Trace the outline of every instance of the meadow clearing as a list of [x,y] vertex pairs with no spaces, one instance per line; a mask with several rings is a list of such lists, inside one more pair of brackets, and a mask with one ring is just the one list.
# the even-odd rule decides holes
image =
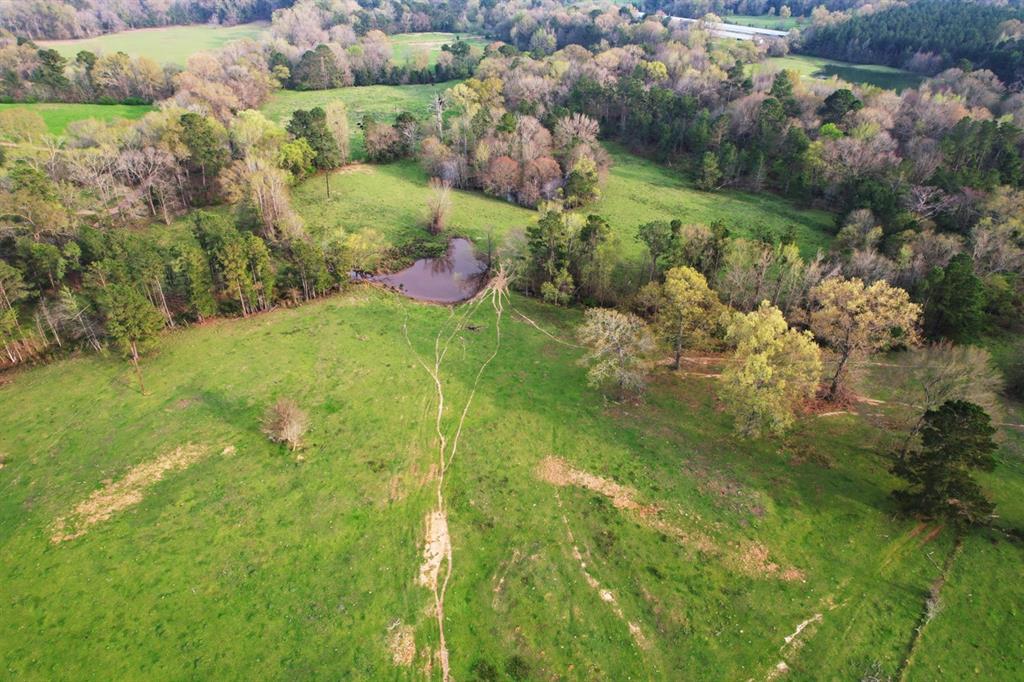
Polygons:
[[891,67],[872,64],[858,64],[804,55],[789,55],[784,57],[771,57],[762,64],[755,64],[750,67],[754,73],[763,68],[778,70],[793,70],[808,78],[827,79],[834,77],[853,84],[871,85],[884,89],[891,89],[897,92],[915,88],[923,81],[923,77],[907,71]]
[[261,110],[270,119],[285,125],[293,112],[298,109],[310,109],[318,106],[322,107],[332,101],[341,101],[346,104],[352,137],[351,157],[360,160],[363,156],[362,136],[356,126],[367,113],[381,120],[393,121],[399,113],[407,111],[422,119],[429,115],[430,104],[436,95],[453,86],[457,81],[443,83],[389,86],[381,85],[350,87],[312,91],[300,91],[282,90],[275,92]]
[[[443,483],[453,568],[443,612],[454,679],[771,678],[784,662],[791,679],[858,679],[867,672],[898,673],[921,619],[930,587],[954,544],[950,532],[897,518],[887,496],[893,485],[881,456],[890,442],[868,417],[886,412],[886,405],[858,405],[854,414],[808,417],[785,440],[739,440],[713,398],[713,363],[682,374],[652,366],[652,388],[642,404],[609,404],[587,385],[572,334],[580,315],[517,296],[446,309],[359,287],[316,303],[241,320],[220,320],[165,336],[158,354],[143,362],[150,394],[138,394],[128,365],[114,356],[81,356],[9,375],[0,387],[0,544],[0,572],[7,594],[0,626],[0,663],[13,677],[396,678],[424,676],[439,643],[431,590],[419,583],[428,513],[435,503],[437,390],[429,372],[437,347],[449,349],[440,366],[442,432],[459,443]],[[1009,679],[1020,669],[1021,651],[1003,644],[1022,641],[1020,548],[991,531],[968,538],[952,566],[942,611],[924,628],[903,679]],[[265,407],[279,396],[291,396],[310,412],[312,427],[300,457],[266,441],[258,422]],[[984,481],[997,499],[1004,528],[1024,523],[1021,436],[1009,434],[1004,465]],[[99,492],[120,505],[106,517],[81,511]],[[473,394],[459,437],[459,419]]]
[[489,41],[482,37],[466,34],[439,32],[422,32],[416,33],[392,34],[389,38],[392,48],[392,61],[397,64],[415,63],[416,58],[421,55],[426,55],[427,64],[431,66],[435,65],[443,45],[454,43],[458,38],[468,43],[472,46],[482,48],[486,46]]
[[[650,221],[679,219],[686,223],[707,223],[723,219],[734,236],[753,236],[760,226],[781,234],[792,228],[802,252],[809,257],[830,244],[835,217],[823,211],[801,209],[786,200],[770,195],[736,191],[700,192],[680,173],[631,154],[615,144],[607,146],[614,160],[602,186],[602,198],[580,210],[606,217],[620,243],[622,253],[639,261],[647,248],[635,240],[637,226]],[[330,200],[323,177],[311,178],[294,188],[295,205],[315,233],[339,225],[350,231],[372,226],[396,242],[423,231],[428,190],[426,172],[413,160],[381,165],[357,164],[332,173]],[[453,191],[449,232],[473,238],[482,247],[489,233],[502,240],[512,230],[523,229],[537,218],[538,213],[476,191]]]
[[46,132],[53,135],[62,135],[70,122],[88,119],[107,121],[115,119],[124,119],[131,120],[140,118],[156,108],[150,105],[96,104],[68,103],[34,103],[28,104],[0,103],[0,112],[15,109],[26,109],[39,113],[46,125]]
[[799,28],[809,22],[807,18],[800,16],[782,17],[775,15],[726,15],[722,17],[724,22],[745,26],[768,29],[787,31],[793,28]]
[[120,51],[134,57],[146,56],[161,64],[185,65],[188,57],[197,52],[217,49],[229,42],[242,39],[258,39],[269,30],[269,22],[252,22],[233,26],[203,25],[171,26],[131,30],[107,34],[91,38],[68,40],[38,41],[39,46],[55,49],[68,59],[73,60],[79,51],[86,50],[106,54]]

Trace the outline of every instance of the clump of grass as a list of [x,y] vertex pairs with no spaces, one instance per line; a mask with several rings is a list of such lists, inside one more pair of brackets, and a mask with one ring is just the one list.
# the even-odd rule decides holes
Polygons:
[[268,408],[264,415],[262,423],[263,431],[271,441],[288,445],[290,450],[294,451],[302,447],[302,439],[308,429],[309,423],[308,414],[300,408],[293,400],[286,398],[281,398]]

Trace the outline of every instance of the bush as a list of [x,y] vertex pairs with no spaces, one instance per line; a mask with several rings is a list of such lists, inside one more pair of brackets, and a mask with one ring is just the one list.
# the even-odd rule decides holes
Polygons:
[[302,447],[302,438],[308,429],[309,423],[308,414],[299,408],[293,400],[281,397],[275,404],[268,408],[263,418],[263,431],[271,441],[286,444],[293,451]]

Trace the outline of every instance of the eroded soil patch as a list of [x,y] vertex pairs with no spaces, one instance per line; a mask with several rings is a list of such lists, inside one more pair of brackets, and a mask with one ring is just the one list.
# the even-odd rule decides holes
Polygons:
[[58,543],[74,539],[84,535],[91,526],[110,518],[115,514],[139,503],[143,498],[145,490],[162,479],[167,472],[185,469],[206,455],[210,449],[204,446],[188,444],[158,458],[135,466],[120,479],[109,483],[78,504],[68,515],[58,518],[52,526],[51,542]]
[[576,469],[560,458],[546,457],[537,467],[536,474],[539,479],[560,487],[575,486],[596,492],[610,499],[615,508],[631,512],[640,524],[674,538],[682,544],[707,554],[721,556],[725,565],[748,576],[761,578],[770,577],[789,581],[804,580],[805,574],[795,567],[784,568],[770,560],[770,551],[763,545],[756,542],[723,547],[704,531],[682,529],[660,517],[661,506],[654,504],[643,504],[636,500],[637,492],[631,487],[622,485],[608,479]]

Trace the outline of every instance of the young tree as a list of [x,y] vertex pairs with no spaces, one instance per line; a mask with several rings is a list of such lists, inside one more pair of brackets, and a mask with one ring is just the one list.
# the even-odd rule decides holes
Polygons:
[[577,333],[579,340],[590,349],[585,359],[590,366],[588,373],[588,381],[591,386],[613,385],[617,398],[622,398],[631,393],[641,393],[644,387],[644,378],[640,363],[643,355],[653,349],[653,341],[645,323],[638,316],[604,308],[594,308],[586,311],[584,321]]
[[793,423],[795,407],[815,394],[822,369],[820,351],[809,332],[799,332],[789,328],[780,310],[764,301],[754,312],[734,315],[726,330],[726,340],[736,345],[735,355],[721,376],[720,399],[735,417],[737,431],[744,436],[759,436],[766,433],[781,434]]
[[693,268],[683,266],[670,269],[667,273],[658,298],[655,325],[656,334],[672,349],[674,357],[673,369],[679,369],[683,348],[688,347],[700,347],[708,344],[725,308],[718,299],[717,294],[708,287],[706,279]]
[[995,507],[971,476],[972,470],[992,471],[997,463],[993,455],[997,448],[992,438],[995,432],[985,411],[975,404],[960,400],[950,400],[924,414],[921,432],[921,449],[899,454],[890,471],[908,484],[906,488],[894,491],[893,496],[906,512],[922,514],[927,518],[943,517],[958,525],[972,525],[988,520]]
[[912,302],[906,292],[883,281],[867,286],[859,279],[830,278],[815,287],[810,291],[811,309],[809,324],[815,336],[828,344],[837,354],[836,367],[831,379],[828,392],[830,400],[838,397],[848,374],[850,362],[889,348],[898,343],[913,343],[916,339],[916,330],[921,308]]
[[329,125],[325,110],[319,107],[308,110],[297,110],[293,113],[286,129],[297,139],[306,141],[314,152],[313,164],[318,170],[329,171],[324,174],[327,198],[331,197],[330,180],[330,171],[340,166],[343,161],[339,146]]
[[589,156],[583,156],[577,160],[567,178],[564,189],[567,207],[578,207],[597,200],[600,196],[599,179],[596,163]]
[[671,224],[662,220],[643,224],[638,227],[636,239],[647,245],[650,258],[650,266],[649,277],[653,280],[657,272],[658,260],[668,253],[673,242],[673,230]]
[[286,444],[292,452],[302,447],[302,439],[309,426],[309,418],[307,413],[299,408],[293,400],[282,397],[266,410],[262,423],[263,431],[271,441]]
[[717,189],[721,186],[722,174],[719,167],[717,156],[712,152],[708,151],[703,155],[700,175],[696,183],[698,188],[705,191],[713,191]]
[[105,289],[105,305],[107,320],[107,331],[124,355],[130,359],[133,365],[138,379],[141,392],[146,393],[139,361],[141,355],[155,347],[158,335],[164,326],[161,314],[137,289],[128,285],[114,284]]

